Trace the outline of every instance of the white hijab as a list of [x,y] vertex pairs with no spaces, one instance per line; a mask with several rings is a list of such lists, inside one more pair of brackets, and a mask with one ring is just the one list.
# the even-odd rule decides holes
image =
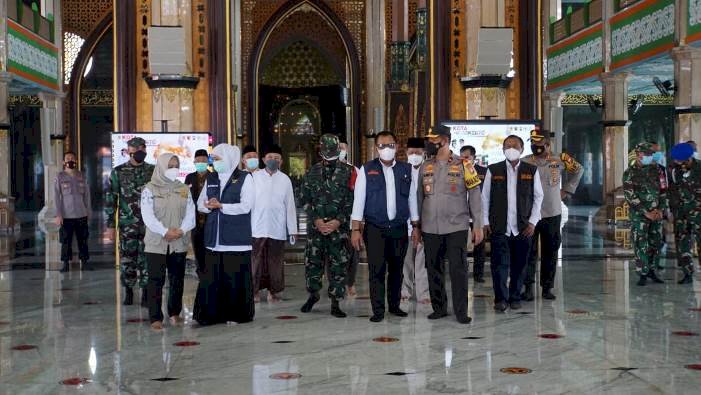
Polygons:
[[220,180],[224,183],[228,182],[229,179],[235,170],[239,166],[241,156],[239,147],[231,145],[224,143],[218,145],[213,149],[212,154],[219,157],[228,164],[230,170],[226,173],[219,173],[218,175]]

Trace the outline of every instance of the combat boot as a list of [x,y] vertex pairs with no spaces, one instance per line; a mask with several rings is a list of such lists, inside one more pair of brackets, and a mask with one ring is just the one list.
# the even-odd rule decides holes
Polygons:
[[332,316],[339,318],[344,318],[347,316],[345,312],[342,311],[339,306],[339,302],[336,298],[332,298],[331,313]]
[[640,277],[637,283],[638,286],[645,286],[647,282],[647,278],[646,275],[640,275]]
[[63,261],[63,265],[61,269],[60,270],[61,273],[65,273],[69,271],[69,261]]
[[313,292],[315,293],[311,293],[308,299],[301,309],[301,312],[305,313],[309,313],[312,309],[315,304],[320,300],[319,293],[317,292]]
[[682,279],[678,281],[678,284],[682,285],[685,284],[690,284],[693,282],[692,273],[688,273],[687,271]]
[[125,298],[123,304],[126,305],[133,305],[133,288],[129,287],[125,287]]
[[664,283],[664,281],[658,277],[654,271],[650,271],[647,277],[653,282],[655,283],[662,284]]

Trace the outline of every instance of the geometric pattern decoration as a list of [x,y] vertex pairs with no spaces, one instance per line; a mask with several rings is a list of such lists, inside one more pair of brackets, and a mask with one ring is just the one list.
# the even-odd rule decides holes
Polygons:
[[55,91],[59,89],[58,80],[59,75],[58,54],[58,49],[44,40],[40,38],[31,32],[8,19],[7,22],[7,41],[8,45],[7,66],[9,72],[13,73],[22,78],[28,80],[42,88],[47,88]]
[[687,37],[687,42],[697,41],[701,40],[701,0],[688,0],[688,14]]
[[73,67],[73,66],[82,47],[85,40],[78,35],[70,32],[64,32],[63,45],[64,84],[69,85]]
[[549,89],[557,88],[594,75],[602,70],[603,60],[603,39],[602,34],[601,23],[591,29],[587,30],[551,47],[547,52],[548,56],[547,63],[547,77]]
[[315,87],[319,86],[340,85],[344,84],[344,78],[337,73],[318,49],[308,43],[298,40],[274,56],[267,65],[263,65],[260,84],[290,88]]
[[613,16],[610,21],[611,27],[611,40],[612,68],[618,68],[653,56],[667,49],[671,48],[674,44],[675,16],[675,7],[674,0],[648,0],[637,4]]

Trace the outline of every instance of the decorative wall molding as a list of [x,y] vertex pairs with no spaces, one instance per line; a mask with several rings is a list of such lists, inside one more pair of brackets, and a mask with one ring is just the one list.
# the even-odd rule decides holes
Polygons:
[[586,78],[593,77],[603,70],[603,45],[602,24],[597,25],[574,36],[570,39],[553,46],[548,50],[547,69],[548,89],[558,88]]
[[[603,103],[603,98],[601,94],[590,95],[584,94],[568,94],[563,97],[561,104],[564,106],[569,105],[588,105],[587,97],[590,97]],[[643,95],[643,105],[673,105],[674,98],[673,96],[651,95]]]
[[688,9],[687,42],[701,41],[701,0],[688,0]]
[[647,0],[636,4],[620,12],[612,17],[610,21],[611,27],[611,47],[612,61],[611,68],[614,69],[629,65],[651,57],[674,47],[675,17],[675,0]]
[[33,83],[44,89],[48,89],[55,91],[59,91],[59,83],[58,79],[59,73],[58,49],[46,41],[40,38],[23,27],[10,20],[7,20],[7,40],[8,45],[7,66],[7,71]]

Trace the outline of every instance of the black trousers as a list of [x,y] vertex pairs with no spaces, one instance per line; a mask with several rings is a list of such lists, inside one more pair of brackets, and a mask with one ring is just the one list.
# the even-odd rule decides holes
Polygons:
[[199,275],[204,269],[205,263],[206,249],[204,241],[204,229],[199,226],[192,230],[191,235],[191,239],[194,252],[196,260],[196,270]]
[[[472,254],[474,262],[473,267],[473,279],[482,278],[484,273],[484,266],[486,258],[486,250],[485,245],[486,241],[484,240],[478,244],[473,246],[473,250]],[[473,225],[470,223],[470,229],[473,230]]]
[[59,236],[61,244],[61,262],[71,261],[73,254],[72,246],[74,234],[76,236],[79,252],[79,259],[82,261],[89,261],[88,240],[89,232],[88,217],[81,217],[83,218],[69,219],[64,219],[59,232]]
[[350,244],[350,239],[348,249],[350,251],[350,255],[347,268],[346,285],[349,287],[354,287],[359,263],[359,259],[360,253],[356,250]]
[[218,252],[207,250],[206,253],[204,270],[201,274],[193,311],[193,317],[200,325],[210,325],[220,323],[232,322],[243,323],[252,321],[255,313],[251,266],[251,251],[231,252]]
[[461,317],[467,316],[468,302],[468,268],[464,256],[467,240],[468,230],[442,235],[423,233],[425,260],[429,284],[429,290],[433,311],[439,313],[447,313],[447,296],[445,288],[445,275],[444,258],[448,259],[449,270],[451,283],[453,310],[456,316]]
[[[520,236],[507,236],[504,234],[497,234],[493,233],[490,238],[491,244],[491,268],[495,298],[495,303],[504,302],[519,302],[521,290],[523,283],[523,277],[524,269],[527,263],[529,251],[531,246],[531,238]],[[509,281],[507,288],[507,280]]]
[[561,243],[561,233],[560,229],[561,221],[561,215],[552,217],[544,218],[539,221],[536,227],[532,242],[528,263],[526,269],[524,284],[530,286],[535,283],[536,268],[536,264],[538,252],[538,241],[540,241],[541,253],[540,276],[540,285],[544,290],[553,288],[557,265],[558,253]]
[[370,296],[373,314],[383,315],[385,311],[385,281],[387,285],[387,300],[390,310],[399,309],[401,300],[401,289],[403,278],[403,265],[408,243],[407,225],[389,228],[383,228],[367,223],[364,229],[364,238],[368,257],[369,279]]
[[162,292],[165,281],[167,271],[169,286],[167,305],[168,317],[178,316],[182,310],[182,302],[184,281],[186,253],[172,253],[162,254],[146,253],[146,258],[148,271],[147,296],[147,302],[149,313],[150,322],[162,321],[164,317],[162,311]]

